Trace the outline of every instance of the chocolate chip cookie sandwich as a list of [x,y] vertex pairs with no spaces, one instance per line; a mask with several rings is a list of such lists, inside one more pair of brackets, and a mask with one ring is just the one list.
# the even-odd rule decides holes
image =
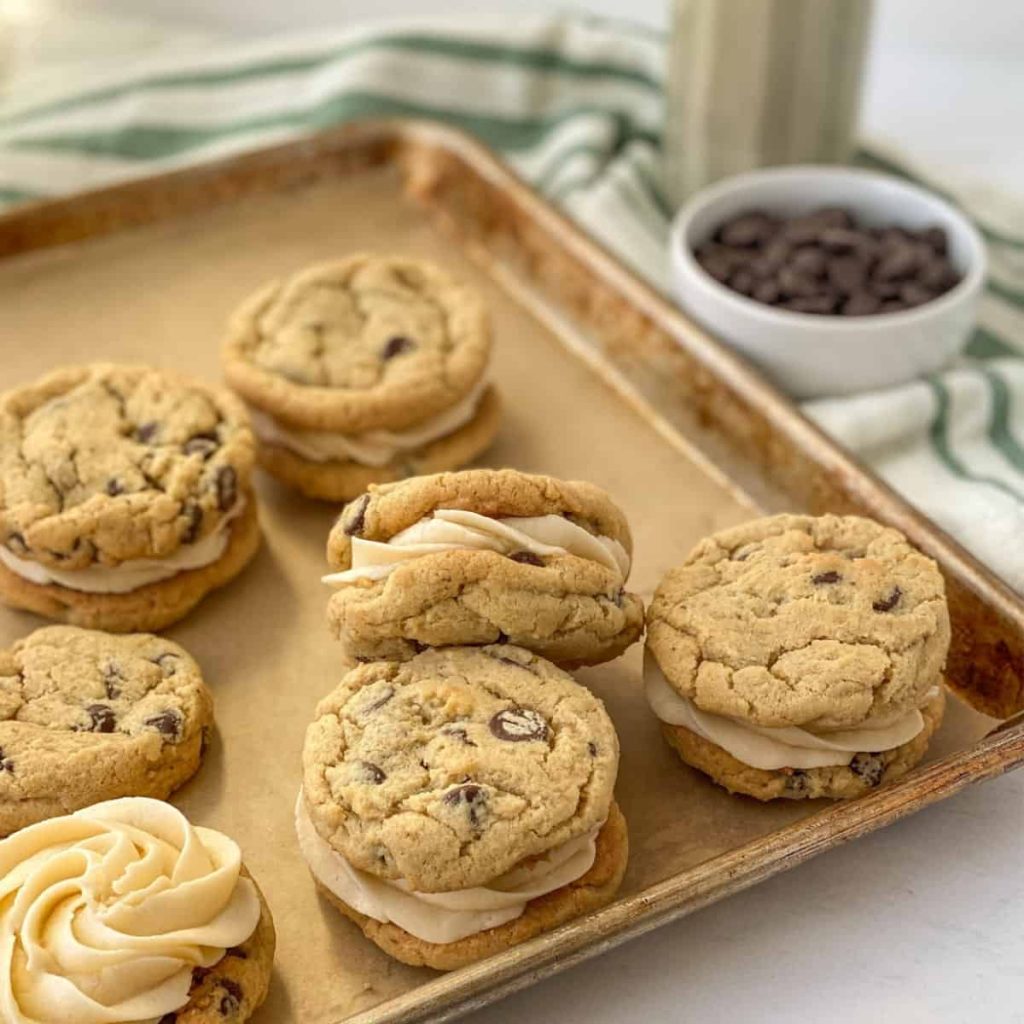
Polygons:
[[30,826],[0,842],[0,1017],[8,1024],[157,1024],[220,1024],[246,1021],[264,1000],[271,974],[276,939],[270,911],[244,866],[238,845],[217,831],[193,825],[173,806],[150,798],[128,798],[105,802]]
[[351,659],[407,658],[424,647],[512,642],[563,665],[591,664],[613,659],[638,638],[643,628],[643,602],[624,588],[630,569],[632,542],[626,518],[606,493],[594,485],[503,469],[439,474],[372,488],[346,507],[329,535],[327,555],[333,572],[323,578],[334,589],[327,616]]
[[505,645],[424,652],[408,662],[379,662],[355,667],[320,705],[305,737],[302,788],[295,813],[300,849],[322,894],[388,954],[406,963],[450,970],[489,956],[610,902],[621,883],[628,855],[627,827],[612,797],[618,762],[618,740],[602,702],[561,670],[521,648]]
[[0,836],[40,820],[64,814],[99,801],[124,796],[148,796],[164,799],[199,769],[206,737],[213,725],[213,702],[196,663],[183,648],[162,638],[143,634],[119,636],[67,626],[50,626],[37,630],[0,653]]
[[233,396],[174,373],[142,367],[96,364],[60,369],[35,382],[0,395],[0,602],[73,624],[119,632],[161,629],[185,615],[210,591],[232,579],[254,555],[260,541],[256,505],[250,487],[253,441],[243,405]]
[[781,515],[760,520],[711,536],[697,546],[683,565],[666,574],[649,608],[645,666],[645,693],[667,740],[684,761],[731,791],[766,800],[777,798],[855,797],[904,775],[921,760],[944,711],[943,671],[951,636],[943,580],[935,563],[912,547],[900,532],[859,517]]
[[481,296],[430,262],[399,257],[360,255],[338,262],[314,266],[263,288],[234,314],[222,355],[227,381],[249,405],[259,443],[259,461],[268,472],[309,497],[340,501],[354,498],[371,484],[460,467],[477,457],[493,440],[500,420],[496,390],[485,379],[492,345],[488,315]]

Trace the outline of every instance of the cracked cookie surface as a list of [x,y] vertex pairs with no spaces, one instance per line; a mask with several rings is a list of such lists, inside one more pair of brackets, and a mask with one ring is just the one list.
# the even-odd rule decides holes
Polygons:
[[97,802],[123,796],[166,797],[199,768],[205,732],[213,726],[213,704],[196,663],[183,648],[163,638],[145,634],[119,636],[67,626],[48,626],[35,631],[0,653],[0,835],[45,818],[65,814]]
[[914,549],[900,532],[860,517],[782,515],[754,521],[701,541],[683,565],[669,572],[658,588],[648,612],[648,646],[672,687],[706,711],[770,727],[794,725],[822,729],[849,727],[876,716],[896,715],[920,706],[941,675],[950,642],[950,627],[943,580],[934,561]]
[[[328,620],[350,656],[357,658],[404,658],[427,646],[513,642],[562,665],[594,664],[616,657],[639,637],[643,628],[642,600],[627,591],[619,574],[598,562],[568,554],[525,560],[484,550],[450,550],[399,563],[384,580],[361,579],[340,587],[329,600]],[[594,535],[611,538],[631,555],[632,541],[626,518],[604,490],[586,482],[563,480],[511,470],[480,470],[438,474],[375,487],[345,507],[328,537],[327,556],[332,569],[343,571],[351,566],[352,537],[383,542],[442,508],[464,510],[494,518],[560,515]]]
[[305,738],[303,782],[306,802],[317,832],[356,867],[386,879],[404,879],[420,892],[450,891],[485,884],[525,858],[545,852],[595,828],[608,814],[619,759],[616,733],[601,701],[555,666],[517,647],[497,645],[424,652],[408,662],[380,662],[357,666],[319,706]]
[[169,371],[109,364],[62,368],[31,384],[9,391],[0,398],[0,540],[15,556],[62,570],[84,569],[92,565],[115,566],[130,559],[166,557],[215,531],[248,487],[255,446],[243,405],[230,394]]
[[312,266],[284,280],[271,283],[246,302],[233,316],[222,354],[227,382],[248,401],[294,428],[355,434],[382,428],[398,430],[412,426],[450,407],[472,389],[487,368],[491,348],[489,320],[484,303],[476,292],[427,260],[360,254],[341,261]]

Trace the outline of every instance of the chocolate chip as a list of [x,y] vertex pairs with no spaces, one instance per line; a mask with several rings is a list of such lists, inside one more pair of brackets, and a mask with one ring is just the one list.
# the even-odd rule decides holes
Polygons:
[[165,652],[149,660],[160,667],[166,677],[172,676],[176,674],[180,660],[179,656],[170,652]]
[[872,607],[876,612],[885,613],[893,610],[899,602],[902,596],[902,589],[898,586],[894,586],[889,595],[873,603]]
[[812,277],[822,277],[828,268],[828,264],[825,253],[819,248],[810,246],[797,249],[793,254],[790,261],[790,266],[798,273]]
[[172,1011],[163,1015],[157,1024],[177,1024],[178,1018],[177,1013]]
[[345,534],[349,536],[360,536],[365,524],[365,515],[370,499],[369,493],[363,495],[345,509],[343,513],[345,517],[343,529]]
[[387,687],[379,698],[366,706],[362,710],[362,714],[369,714],[379,709],[389,702],[394,695],[394,689],[391,687]]
[[736,292],[765,304],[778,305],[797,312],[824,315],[860,316],[892,312],[924,304],[955,285],[959,279],[949,260],[946,234],[940,227],[913,231],[897,227],[871,228],[859,226],[848,209],[828,208],[781,221],[759,210],[740,214],[721,224],[711,240],[694,250],[698,262],[713,277]]
[[15,766],[14,761],[5,754],[3,748],[0,748],[0,772],[8,772],[13,774]]
[[902,285],[899,296],[900,300],[908,307],[918,306],[928,302],[935,297],[931,290],[914,281],[910,281]]
[[470,825],[475,828],[479,826],[486,810],[487,798],[486,794],[480,786],[473,784],[464,784],[449,790],[443,797],[443,804],[455,808],[465,808]]
[[110,496],[117,496],[124,493],[124,489],[120,481],[115,477],[108,480],[105,487],[106,493]]
[[170,740],[176,741],[180,738],[182,719],[181,713],[174,709],[169,709],[158,714],[149,717],[144,720],[144,725],[157,731]]
[[28,553],[28,547],[24,539],[23,535],[17,532],[13,532],[8,535],[6,546],[17,555],[24,555]]
[[203,515],[201,507],[196,502],[189,502],[182,506],[182,516],[186,522],[185,529],[182,535],[182,543],[186,544],[193,543],[198,536],[202,525]]
[[840,582],[842,578],[840,573],[834,570],[830,570],[817,574],[812,577],[812,582],[816,585],[832,584]]
[[441,730],[442,735],[449,736],[458,739],[463,745],[475,747],[478,746],[473,740],[469,738],[468,734],[465,728],[460,726],[448,726]]
[[787,792],[795,794],[807,793],[808,788],[806,774],[803,770],[797,769],[790,769],[786,774],[785,788]]
[[245,960],[248,959],[248,954],[242,947],[234,947],[227,949],[225,955]]
[[399,355],[412,350],[416,348],[416,342],[405,336],[397,335],[390,338],[387,342],[381,354],[381,359],[387,361]]
[[89,731],[101,733],[111,733],[115,730],[117,722],[116,715],[113,709],[106,705],[100,704],[92,704],[85,708],[91,720]]
[[219,447],[219,442],[216,434],[212,432],[205,432],[193,436],[187,440],[183,446],[183,450],[186,455],[200,454],[205,462]]
[[508,557],[513,561],[522,564],[534,566],[543,566],[544,564],[541,558],[532,552],[526,550],[522,550],[511,553]]
[[117,699],[121,694],[121,685],[124,681],[123,671],[118,663],[114,661],[110,661],[104,667],[103,672],[103,676],[106,695],[108,699]]
[[718,232],[718,240],[723,244],[728,246],[747,247],[762,243],[772,236],[777,227],[777,221],[766,214],[758,211],[742,215],[726,223]]
[[549,734],[548,722],[541,714],[531,708],[513,707],[498,712],[490,719],[489,726],[491,733],[498,739],[510,742],[537,741],[546,741]]
[[854,756],[849,765],[851,771],[870,786],[874,787],[879,785],[884,774],[885,766],[882,756],[876,753],[859,753]]
[[386,773],[378,766],[370,762],[358,762],[359,767],[360,781],[367,783],[365,784],[379,785],[383,783],[387,777]]
[[222,1016],[229,1016],[237,1014],[241,1007],[243,999],[243,991],[237,983],[228,978],[221,978],[218,985],[226,992],[219,1002],[219,1011]]
[[135,432],[136,440],[143,444],[147,444],[155,438],[159,429],[159,423],[155,421],[149,421],[138,426]]
[[744,295],[751,295],[757,284],[757,280],[753,273],[747,268],[740,267],[730,277],[728,282],[730,287],[735,291]]
[[212,972],[211,968],[198,966],[193,968],[192,973],[192,981],[193,985],[201,984]]
[[217,503],[220,510],[225,511],[234,506],[237,498],[237,475],[235,469],[230,466],[224,466],[219,469],[216,479]]
[[595,742],[589,740],[588,745],[588,751],[591,757],[596,757],[598,753],[598,748]]

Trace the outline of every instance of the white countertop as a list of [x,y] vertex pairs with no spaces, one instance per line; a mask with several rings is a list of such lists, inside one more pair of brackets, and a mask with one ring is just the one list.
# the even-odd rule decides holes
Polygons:
[[[970,789],[947,801],[518,994],[469,1018],[476,1022],[560,1021],[564,1024],[618,1024],[623,1021],[830,1022],[856,1024],[875,1020],[939,1024],[1024,1022],[1024,873],[1020,868],[1024,822],[1024,771]],[[1024,152],[1008,153],[1002,167],[993,158],[985,128],[1011,132],[1024,95],[1024,26],[1018,0],[971,6],[948,0],[881,0],[874,61],[865,114],[873,133],[892,130],[931,159],[960,161],[964,175],[975,171],[1020,186]],[[75,11],[178,21],[216,35],[349,22],[364,16],[426,10],[415,0],[233,0],[75,0]],[[579,6],[663,25],[664,0],[592,0]],[[483,10],[478,0],[453,0],[430,9]],[[500,0],[508,8],[545,6],[541,0]],[[951,153],[949,123],[960,123],[960,146]],[[148,28],[126,39],[151,40]],[[907,50],[910,28],[917,47]]]

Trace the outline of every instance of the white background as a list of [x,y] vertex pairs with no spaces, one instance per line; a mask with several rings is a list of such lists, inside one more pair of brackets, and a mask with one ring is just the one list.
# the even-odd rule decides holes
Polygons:
[[[555,1021],[577,1024],[632,1021],[833,1022],[897,1021],[903,1024],[1024,1021],[1024,873],[1020,867],[1024,829],[1024,776],[1024,771],[966,791],[961,795],[506,1000],[472,1018],[482,1024]],[[1024,0],[879,0],[864,117],[872,136],[898,139],[943,171],[1024,194]],[[462,11],[544,9],[543,0],[449,0],[444,4],[412,0],[78,0],[53,0],[48,7],[91,17],[165,22],[206,35],[250,35],[279,30],[345,24],[362,18]],[[589,0],[587,10],[666,27],[669,6],[661,0]],[[61,57],[96,46],[93,35],[70,33],[60,40]],[[0,10],[23,14],[46,0],[0,0]]]

